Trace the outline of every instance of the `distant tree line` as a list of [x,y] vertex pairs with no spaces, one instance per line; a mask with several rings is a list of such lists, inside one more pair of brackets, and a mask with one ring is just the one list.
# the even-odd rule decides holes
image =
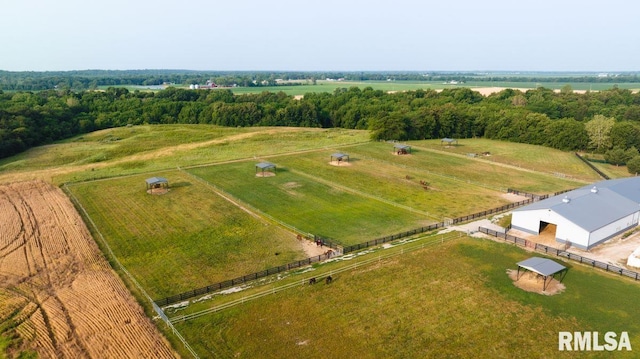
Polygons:
[[340,88],[331,93],[309,93],[299,100],[280,92],[264,92],[257,94],[235,95],[228,89],[208,90],[191,90],[172,88],[156,92],[129,91],[123,88],[112,87],[105,91],[84,91],[54,90],[35,92],[0,92],[0,157],[11,156],[32,147],[96,130],[128,125],[149,124],[213,124],[223,126],[284,126],[362,129],[371,130],[372,138],[378,140],[413,140],[449,137],[458,138],[480,137],[546,146],[563,150],[586,150],[604,155],[608,162],[622,165],[637,157],[640,146],[640,94],[617,88],[601,92],[574,93],[569,87],[557,92],[544,88],[523,91],[507,89],[486,97],[468,88],[446,89],[442,91],[424,90],[390,93],[370,88]]
[[[145,86],[156,86],[166,84],[188,85],[193,84],[203,84],[210,80],[221,86],[257,87],[285,85],[275,80],[296,80],[315,85],[316,80],[333,79],[343,79],[349,81],[440,81],[447,82],[452,81],[465,82],[476,81],[505,82],[606,83],[640,83],[640,74],[635,72],[604,76],[593,73],[578,74],[550,73],[543,74],[537,73],[514,74],[510,73],[436,72],[324,72],[215,71],[163,70],[103,70],[24,72],[0,71],[0,90],[9,91],[37,91],[54,89],[79,91],[96,89],[100,87]],[[286,86],[292,86],[289,81]]]

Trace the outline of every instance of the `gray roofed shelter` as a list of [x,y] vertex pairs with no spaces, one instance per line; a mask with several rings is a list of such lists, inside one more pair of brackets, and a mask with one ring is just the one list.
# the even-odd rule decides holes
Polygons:
[[444,142],[445,143],[448,145],[456,144],[457,146],[458,141],[456,139],[448,138],[444,138],[442,139],[441,140],[441,146]]
[[276,165],[272,163],[266,162],[261,162],[255,165],[256,169],[256,173],[257,173],[259,169],[260,169],[264,177],[264,172],[267,171],[272,170],[275,175],[276,169]]
[[146,184],[147,190],[155,188],[168,188],[169,184],[167,179],[163,177],[152,177],[145,180]]
[[[517,263],[518,269],[516,281],[520,278],[520,269],[522,268],[526,271],[530,271],[542,276],[544,280],[543,283],[543,291],[546,290],[547,284],[547,278],[551,277],[550,283],[554,278],[555,274],[565,271],[566,267],[563,266],[552,260],[544,258],[538,257],[533,257],[526,260]],[[560,281],[561,282],[564,277],[564,274]]]
[[411,146],[403,144],[395,144],[394,147],[394,152],[396,152],[398,154],[404,154],[411,153]]
[[340,162],[344,160],[346,157],[346,162],[349,162],[349,156],[348,154],[340,153],[335,153],[331,155],[330,162],[333,162],[334,158],[335,158],[336,161]]

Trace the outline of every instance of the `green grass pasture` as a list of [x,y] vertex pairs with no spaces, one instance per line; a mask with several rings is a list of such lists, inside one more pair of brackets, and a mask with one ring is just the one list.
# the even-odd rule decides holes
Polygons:
[[[440,151],[446,153],[468,156],[468,154],[479,154],[477,158],[483,162],[494,162],[508,165],[525,170],[529,170],[549,174],[557,177],[589,182],[597,181],[601,178],[591,169],[575,156],[574,152],[567,152],[540,146],[483,139],[458,139],[458,144],[454,146],[443,146],[440,139],[435,140],[413,141],[408,143],[417,147]],[[490,156],[482,156],[483,152],[489,152]]]
[[[344,245],[348,245],[362,242],[386,235],[394,234],[403,230],[416,228],[434,222],[424,214],[417,213],[339,187],[335,187],[298,172],[291,168],[278,166],[277,175],[272,177],[256,177],[255,165],[258,161],[245,161],[205,167],[192,168],[187,171],[221,188],[235,197],[276,219],[305,232],[333,239]],[[271,161],[278,165],[278,158]]]
[[133,275],[155,300],[161,298],[265,269],[307,257],[294,235],[277,226],[255,218],[214,193],[211,189],[188,175],[178,171],[154,174],[168,178],[171,190],[165,195],[150,195],[145,192],[145,179],[149,177],[141,175],[74,184],[69,187],[93,220],[119,260]]
[[591,162],[595,167],[611,178],[623,178],[633,176],[633,174],[630,174],[626,165],[624,166],[618,166],[606,163]]
[[[174,324],[200,355],[209,357],[314,358],[550,358],[600,357],[604,353],[558,352],[558,331],[628,332],[633,350],[640,342],[640,315],[634,305],[640,291],[637,283],[573,263],[562,263],[570,268],[563,282],[566,288],[562,293],[552,296],[526,292],[514,286],[506,273],[506,269],[516,269],[516,263],[533,255],[519,248],[488,240],[460,239],[437,246],[381,260],[373,264],[335,275],[333,284],[303,285],[239,305],[233,308]],[[636,357],[634,352],[624,352],[608,353],[624,358]]]
[[178,166],[185,166],[248,158],[258,155],[268,155],[293,152],[338,145],[370,141],[368,131],[356,130],[281,127],[275,128],[228,128],[205,125],[144,125],[103,130],[81,136],[52,145],[37,147],[13,157],[0,160],[0,182],[29,179],[40,177],[57,184],[169,169]]
[[[455,179],[451,175],[443,176],[435,172],[443,169],[426,170],[425,162],[430,161],[424,152],[411,156],[397,157],[390,151],[391,145],[382,145],[375,143],[340,149],[351,156],[349,163],[339,166],[329,165],[330,155],[336,151],[327,150],[296,156],[277,157],[277,161],[293,171],[318,179],[332,186],[347,188],[356,193],[383,200],[398,206],[408,207],[415,211],[425,213],[436,222],[442,221],[444,217],[455,217],[477,212],[510,203],[501,196],[505,191],[500,191],[498,186],[489,182],[475,184],[461,178]],[[430,182],[426,191],[419,181]]]
[[[460,154],[455,154],[438,151],[432,151],[427,147],[421,148],[422,144],[427,142],[409,143],[412,147],[411,155],[393,156],[393,144],[378,142],[362,146],[352,147],[349,151],[354,152],[354,156],[359,156],[377,161],[393,162],[402,167],[424,173],[428,176],[427,181],[439,176],[455,179],[459,184],[463,192],[474,186],[481,186],[500,191],[505,191],[508,187],[535,193],[548,193],[579,186],[583,183],[563,177],[559,177],[547,172],[537,172],[499,162],[490,162]],[[465,181],[470,186],[464,186]],[[552,152],[553,150],[545,149]]]

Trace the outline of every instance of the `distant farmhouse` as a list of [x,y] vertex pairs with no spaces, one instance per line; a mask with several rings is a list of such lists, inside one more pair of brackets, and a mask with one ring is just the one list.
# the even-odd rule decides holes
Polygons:
[[555,240],[560,243],[566,243],[581,249],[588,250],[600,243],[638,225],[640,214],[640,177],[627,178],[603,181],[590,185],[514,210],[512,216],[512,228],[533,234],[539,234],[543,231],[555,230]]
[[190,84],[189,88],[193,90],[196,89],[211,89],[219,87],[213,81],[209,80],[204,85],[200,84]]

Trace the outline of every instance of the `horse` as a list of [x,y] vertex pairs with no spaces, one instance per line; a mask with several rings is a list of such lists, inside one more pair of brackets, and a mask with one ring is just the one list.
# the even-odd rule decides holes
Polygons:
[[316,283],[316,278],[314,277],[315,278],[310,278],[309,281],[309,285],[312,285]]
[[331,257],[334,253],[334,251],[330,249],[328,250],[323,254],[325,254],[327,258],[331,258]]
[[333,280],[332,276],[327,276],[325,282],[326,280],[326,284],[330,284],[332,281]]

